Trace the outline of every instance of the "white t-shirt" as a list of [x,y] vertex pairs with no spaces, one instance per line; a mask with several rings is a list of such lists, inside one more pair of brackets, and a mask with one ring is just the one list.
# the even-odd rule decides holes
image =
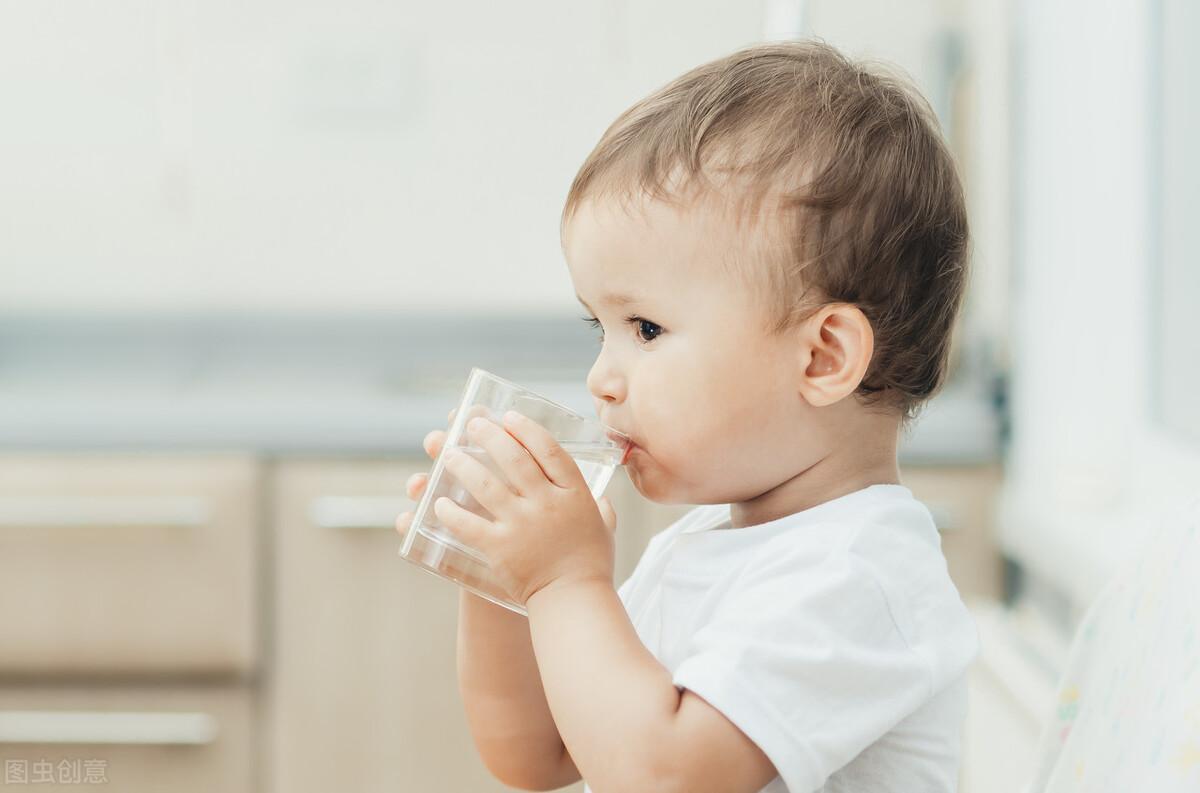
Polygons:
[[874,791],[936,793],[957,790],[962,731],[967,708],[966,671],[980,647],[975,624],[949,577],[933,516],[906,486],[874,485],[767,523],[733,529],[728,504],[699,506],[651,539],[634,572],[617,590],[642,641],[672,674],[675,686],[692,690],[732,721],[770,757],[779,775],[759,793],[870,793]]

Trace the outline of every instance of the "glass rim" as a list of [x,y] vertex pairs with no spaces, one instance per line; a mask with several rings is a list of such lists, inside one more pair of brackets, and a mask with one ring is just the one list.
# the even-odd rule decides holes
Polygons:
[[627,447],[632,445],[632,439],[627,435],[609,426],[598,419],[589,417],[581,414],[572,408],[520,384],[496,374],[479,366],[473,366],[468,379],[473,380],[478,376],[486,377],[518,391],[530,394],[573,416],[577,417],[582,421],[600,428],[608,439],[621,446]]

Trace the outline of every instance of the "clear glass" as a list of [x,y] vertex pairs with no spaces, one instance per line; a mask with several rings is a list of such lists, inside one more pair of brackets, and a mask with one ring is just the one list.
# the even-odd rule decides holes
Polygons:
[[501,426],[504,412],[513,410],[530,418],[547,429],[576,462],[594,498],[599,498],[619,465],[624,464],[631,440],[621,433],[517,384],[475,366],[471,373],[443,447],[434,463],[427,485],[402,542],[399,555],[425,570],[452,581],[478,595],[528,617],[525,607],[513,601],[495,579],[485,555],[459,540],[438,518],[431,505],[443,495],[490,521],[494,517],[450,474],[444,470],[443,460],[447,449],[458,448],[481,462],[503,481],[508,482],[483,448],[472,444],[466,436],[465,425],[473,417],[482,416]]

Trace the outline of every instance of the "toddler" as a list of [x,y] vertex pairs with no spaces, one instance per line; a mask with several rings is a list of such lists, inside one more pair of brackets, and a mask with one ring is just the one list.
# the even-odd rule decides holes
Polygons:
[[[931,512],[900,481],[896,452],[900,435],[942,385],[967,276],[967,219],[956,169],[927,103],[899,79],[873,73],[820,42],[805,41],[756,45],[692,70],[627,110],[607,130],[576,176],[565,203],[561,232],[564,254],[578,298],[602,337],[587,383],[600,420],[634,439],[625,469],[636,490],[654,502],[699,505],[651,539],[631,576],[614,591],[612,559],[616,515],[607,499],[593,500],[571,462],[543,428],[525,419],[470,428],[473,437],[504,466],[511,488],[488,478],[485,466],[469,458],[446,463],[496,519],[490,522],[442,500],[436,513],[492,561],[528,618],[462,590],[457,654],[460,689],[475,744],[492,774],[518,789],[549,790],[583,779],[594,793],[674,792],[955,791],[967,697],[965,672],[978,651],[978,633],[947,571]],[[445,434],[427,435],[426,450],[435,457]],[[409,495],[419,497],[425,476],[410,479]]]

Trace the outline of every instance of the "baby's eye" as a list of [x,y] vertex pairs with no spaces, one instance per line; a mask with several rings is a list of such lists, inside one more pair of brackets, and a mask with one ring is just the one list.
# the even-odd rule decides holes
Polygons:
[[[643,344],[647,344],[658,338],[662,333],[662,328],[655,323],[641,318],[635,315],[632,315],[625,318],[625,322],[631,324],[637,324],[637,332],[639,339]],[[599,320],[593,317],[587,316],[581,318],[586,322],[590,323],[594,329],[601,329],[601,334],[599,341],[603,344],[604,336],[601,324]]]
[[[645,339],[646,342],[654,341],[662,332],[662,328],[654,323],[637,317],[630,317],[627,321],[637,322],[638,326],[639,336]],[[653,334],[651,338],[645,338],[643,333],[648,333]]]

